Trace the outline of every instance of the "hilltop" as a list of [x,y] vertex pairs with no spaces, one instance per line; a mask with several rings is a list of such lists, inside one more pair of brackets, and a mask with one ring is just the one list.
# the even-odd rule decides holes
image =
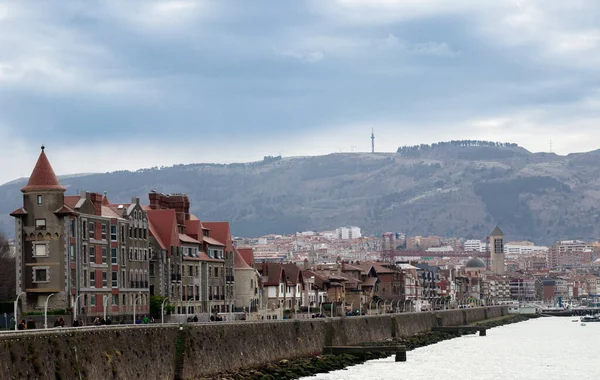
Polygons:
[[[366,233],[377,234],[387,231],[401,231],[409,234],[474,237],[482,238],[498,223],[510,240],[530,239],[540,243],[550,243],[556,239],[570,238],[595,239],[600,235],[600,169],[597,164],[600,157],[600,151],[564,155],[532,153],[514,144],[504,144],[476,141],[459,141],[413,147],[400,147],[396,153],[343,153],[311,157],[267,157],[261,162],[233,164],[196,164],[80,176],[61,177],[61,183],[68,187],[67,194],[76,194],[79,190],[106,191],[111,202],[125,202],[137,195],[147,203],[147,193],[152,190],[168,193],[187,193],[190,198],[192,211],[204,220],[230,220],[234,234],[241,236],[255,236],[270,233],[291,233],[303,230],[323,230],[345,225],[360,225]],[[25,181],[14,181],[0,187],[0,228],[9,233],[13,232],[12,221],[7,214],[22,204],[20,188]]]

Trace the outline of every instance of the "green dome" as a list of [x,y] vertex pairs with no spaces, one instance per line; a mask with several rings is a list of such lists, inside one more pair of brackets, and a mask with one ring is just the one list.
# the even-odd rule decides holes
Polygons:
[[466,268],[480,268],[484,269],[487,267],[486,266],[485,262],[481,259],[477,257],[472,257],[466,264]]

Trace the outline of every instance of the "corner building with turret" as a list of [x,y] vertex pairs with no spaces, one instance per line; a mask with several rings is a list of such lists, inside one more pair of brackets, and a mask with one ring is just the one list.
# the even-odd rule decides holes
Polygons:
[[16,288],[17,294],[24,293],[22,311],[42,311],[47,300],[50,309],[76,309],[78,316],[89,320],[103,315],[105,309],[108,317],[129,319],[134,312],[138,315],[149,313],[149,238],[147,214],[136,197],[128,204],[111,204],[106,195],[86,192],[71,196],[65,195],[66,188],[59,183],[43,148],[26,186],[21,189],[24,205],[10,214],[15,218]]

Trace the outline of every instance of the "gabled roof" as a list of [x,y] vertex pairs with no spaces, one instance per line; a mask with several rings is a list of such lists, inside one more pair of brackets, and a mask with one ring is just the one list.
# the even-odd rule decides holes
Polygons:
[[257,268],[263,277],[263,285],[268,286],[278,286],[285,278],[285,274],[284,269],[282,265],[278,263],[261,263]]
[[295,264],[284,264],[282,265],[286,275],[286,280],[288,284],[293,284],[295,285],[303,282],[302,273],[299,267]]
[[496,226],[492,232],[491,231],[490,236],[504,236],[504,233],[500,230],[498,226]]
[[238,248],[237,251],[238,251],[240,255],[247,264],[251,266],[254,266],[255,262],[252,248]]
[[231,237],[229,222],[203,222],[202,226],[208,229],[212,232],[210,233],[211,237],[224,244],[227,251],[233,251],[233,245]]
[[71,215],[76,214],[78,213],[68,206],[64,205],[63,205],[62,207],[54,211],[55,214],[60,215]]
[[76,195],[74,196],[64,196],[64,204],[68,206],[73,209],[75,209],[78,202],[81,198],[81,197]]
[[26,186],[21,189],[22,192],[41,191],[55,190],[64,192],[67,189],[60,184],[48,159],[44,151],[45,148],[42,145],[42,151],[34,168]]
[[179,247],[180,245],[175,210],[171,209],[162,209],[160,210],[150,210],[146,211],[151,228],[149,228],[150,232],[156,239],[157,235],[160,239],[156,240],[162,243],[160,248],[167,249],[172,246]]

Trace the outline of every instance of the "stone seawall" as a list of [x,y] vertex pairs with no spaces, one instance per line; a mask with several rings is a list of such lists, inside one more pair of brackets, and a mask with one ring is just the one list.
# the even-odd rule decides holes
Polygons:
[[93,379],[173,379],[176,371],[184,378],[194,379],[224,371],[255,367],[271,362],[322,353],[325,345],[349,345],[409,336],[429,330],[434,327],[460,325],[505,315],[508,311],[503,307],[469,309],[371,316],[279,321],[275,322],[241,322],[186,325],[182,332],[176,325],[104,326],[87,329],[57,329],[24,333],[0,333],[0,367],[0,379],[26,378],[65,379],[78,378]]

